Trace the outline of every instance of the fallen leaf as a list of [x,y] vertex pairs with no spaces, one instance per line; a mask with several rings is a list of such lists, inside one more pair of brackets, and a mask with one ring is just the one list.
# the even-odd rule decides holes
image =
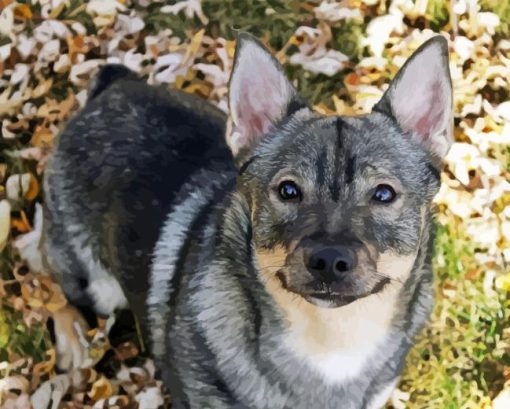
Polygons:
[[29,173],[22,174],[16,174],[9,176],[6,182],[6,194],[7,198],[13,201],[19,201],[29,192],[32,179],[33,176]]
[[10,224],[10,219],[11,205],[6,199],[0,201],[0,252],[5,248],[9,236],[10,228],[11,222]]
[[196,15],[200,20],[203,25],[208,25],[209,20],[203,13],[201,4],[200,0],[185,0],[178,2],[174,5],[163,6],[160,10],[161,13],[170,13],[176,15],[183,10],[187,18],[192,18]]
[[32,12],[30,8],[27,4],[19,4],[15,6],[14,11],[15,16],[19,18],[26,19],[28,20],[32,18]]
[[114,393],[114,389],[110,381],[104,377],[102,375],[98,380],[93,383],[91,391],[88,394],[93,401],[97,401],[97,400],[109,398]]

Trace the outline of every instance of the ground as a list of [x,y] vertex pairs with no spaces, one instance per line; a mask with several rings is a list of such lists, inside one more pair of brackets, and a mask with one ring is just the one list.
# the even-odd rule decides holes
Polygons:
[[440,192],[436,198],[438,231],[434,260],[436,304],[431,320],[407,360],[407,366],[391,404],[394,408],[491,408],[510,408],[510,183],[510,3],[496,0],[368,0],[318,1],[270,0],[190,0],[169,4],[160,1],[0,0],[0,240],[0,407],[26,409],[35,390],[34,408],[58,407],[69,408],[153,408],[165,400],[150,360],[140,357],[135,344],[128,342],[110,349],[99,328],[88,333],[92,368],[57,375],[53,344],[47,328],[51,314],[62,310],[67,303],[59,288],[49,277],[39,274],[40,255],[36,247],[40,224],[40,189],[44,165],[58,130],[86,101],[88,80],[105,61],[124,63],[151,82],[201,95],[227,111],[227,86],[237,30],[252,32],[273,49],[299,90],[322,113],[356,114],[369,111],[403,62],[424,40],[437,33],[449,39],[455,99],[455,142],[447,158]]

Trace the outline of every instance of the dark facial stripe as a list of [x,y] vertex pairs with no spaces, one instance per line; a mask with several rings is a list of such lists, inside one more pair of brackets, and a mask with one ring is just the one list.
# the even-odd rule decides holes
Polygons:
[[346,177],[346,183],[350,184],[353,180],[355,171],[356,155],[354,155],[348,159],[346,167],[346,173],[345,171]]
[[337,149],[338,151],[342,149],[343,144],[342,135],[343,128],[345,123],[342,119],[343,118],[338,117],[335,124],[337,132]]
[[325,149],[324,149],[319,156],[318,156],[316,165],[317,171],[317,183],[320,187],[324,184],[325,178],[325,170],[327,158],[327,153]]
[[331,196],[333,201],[338,202],[340,193],[339,184],[338,180],[339,179],[335,178],[331,185],[329,191],[330,189]]
[[[337,133],[336,143],[335,162],[334,169],[335,175],[337,175],[340,162],[340,158],[342,157],[343,143],[343,138],[342,134],[345,123],[339,116],[336,120],[335,125]],[[330,186],[330,192],[333,200],[336,202],[339,200],[340,192],[339,182],[338,177],[334,177],[332,182]]]

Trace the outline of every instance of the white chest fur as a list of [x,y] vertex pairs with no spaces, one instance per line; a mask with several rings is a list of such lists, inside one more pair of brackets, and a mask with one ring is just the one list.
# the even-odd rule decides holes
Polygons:
[[283,339],[286,349],[291,351],[313,371],[323,378],[324,382],[330,384],[339,384],[357,376],[377,353],[378,348],[383,348],[389,333],[391,321],[394,314],[397,286],[389,285],[381,293],[358,300],[344,307],[331,309],[319,308],[310,304],[303,300],[298,302],[284,302],[280,297],[286,298],[286,293],[278,292],[280,304],[284,308],[289,324],[288,330]]
[[[300,321],[294,321],[284,339],[287,348],[293,352],[298,358],[306,363],[309,368],[323,378],[324,382],[330,384],[340,384],[359,375],[371,358],[377,354],[377,349],[384,345],[389,331],[392,305],[382,306],[376,317],[370,316],[371,311],[370,304],[375,304],[377,300],[363,300],[362,305],[341,307],[352,311],[341,314],[337,311],[324,310],[313,316],[302,315]],[[366,309],[365,315],[358,312],[354,314],[354,306]]]
[[[326,384],[341,384],[359,375],[369,360],[369,358],[375,354],[379,343],[374,343],[360,346],[360,347],[327,352],[320,352],[305,350],[304,345],[300,345],[292,335],[287,338],[287,344],[294,352],[297,356],[306,362],[308,367],[322,378]],[[379,341],[385,342],[384,338]],[[292,346],[288,344],[295,344]]]

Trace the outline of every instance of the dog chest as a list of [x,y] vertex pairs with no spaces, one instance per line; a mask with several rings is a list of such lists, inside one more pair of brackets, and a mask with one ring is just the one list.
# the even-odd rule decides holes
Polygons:
[[360,375],[384,346],[391,332],[390,324],[394,311],[394,304],[396,288],[390,286],[379,295],[368,297],[339,309],[322,309],[298,302],[293,308],[289,303],[285,304],[288,323],[289,327],[284,338],[285,348],[290,351],[295,357],[302,361],[327,384],[336,385],[342,384]]

